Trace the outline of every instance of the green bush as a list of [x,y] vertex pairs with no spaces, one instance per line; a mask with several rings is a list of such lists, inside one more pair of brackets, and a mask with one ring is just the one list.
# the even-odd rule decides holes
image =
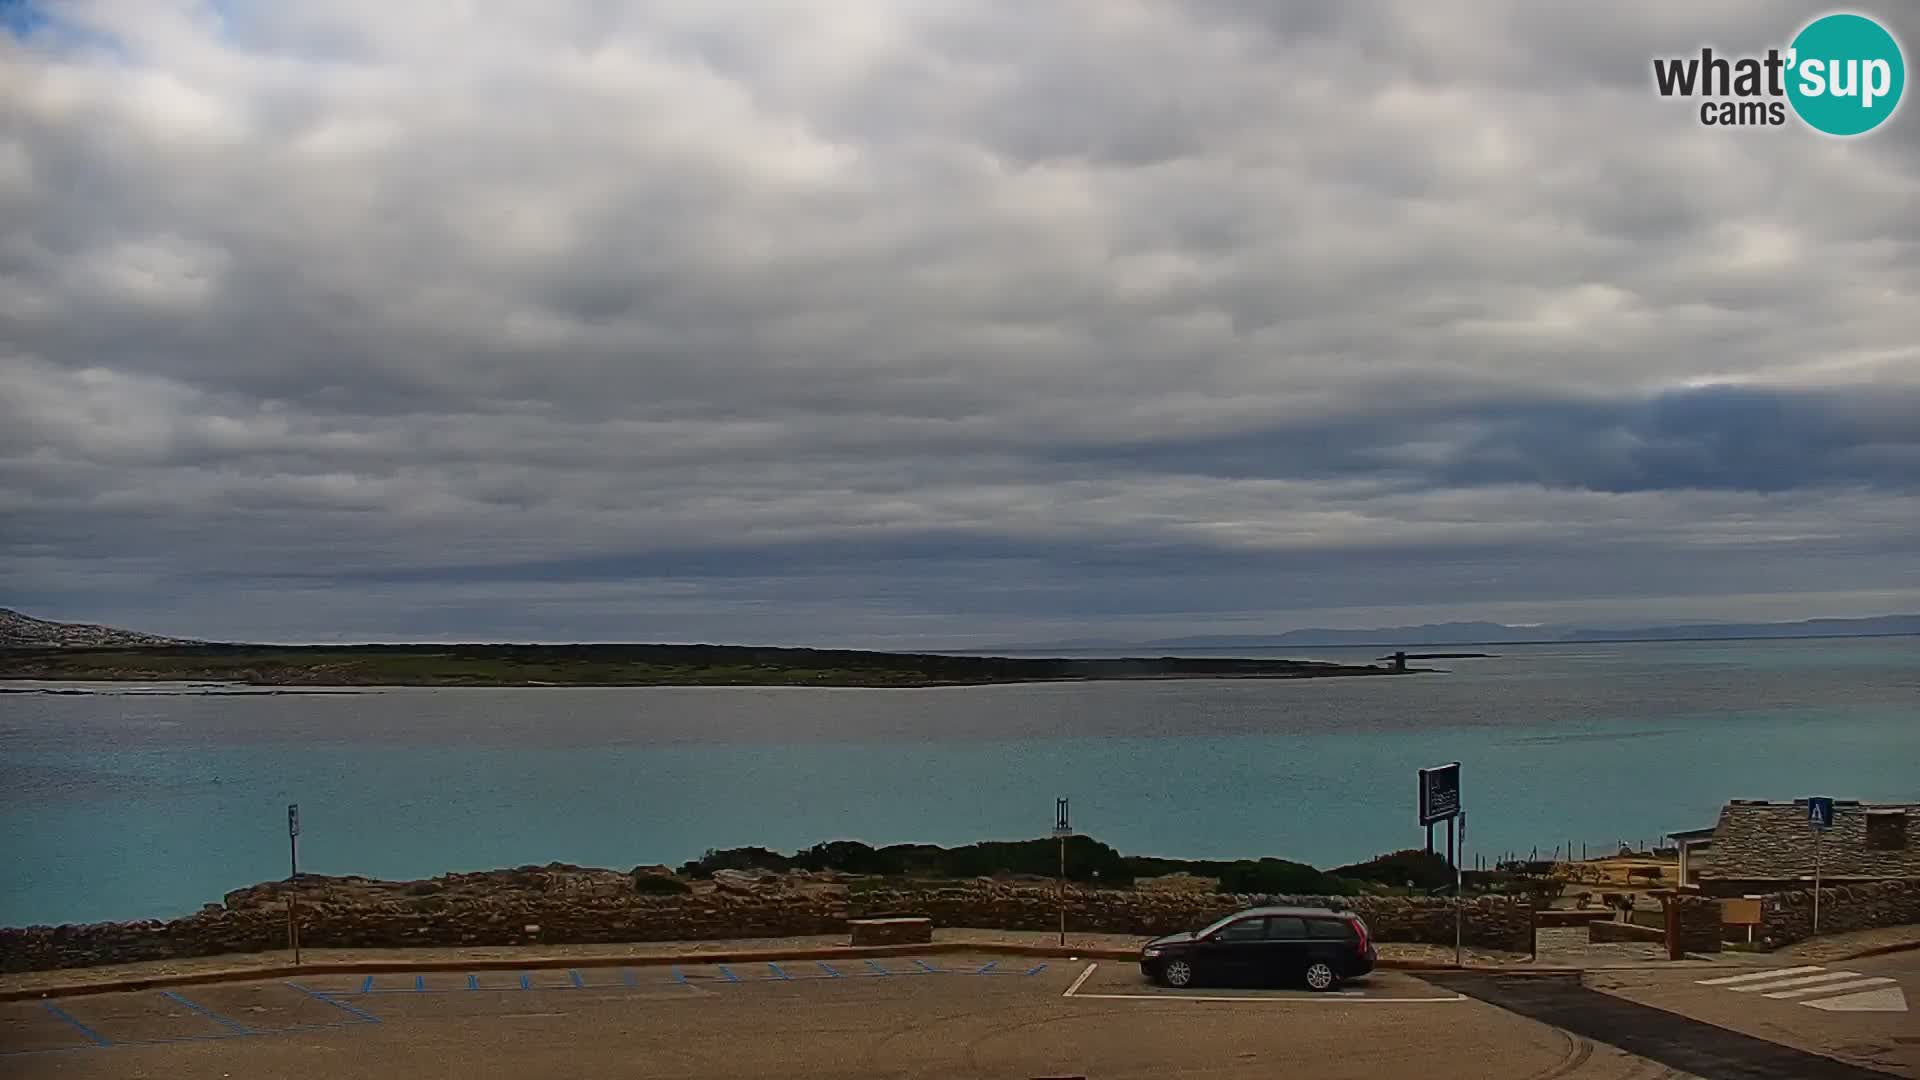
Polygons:
[[700,859],[690,861],[681,867],[681,874],[700,879],[711,878],[716,869],[744,870],[762,869],[783,872],[791,867],[792,861],[776,852],[760,847],[744,847],[731,849],[708,849]]
[[1218,891],[1224,893],[1273,893],[1303,895],[1350,895],[1358,891],[1353,884],[1304,864],[1269,857],[1253,861],[1243,860],[1228,864],[1218,875],[1219,881]]
[[1365,862],[1336,868],[1329,872],[1339,877],[1394,886],[1405,886],[1411,881],[1415,889],[1428,890],[1449,888],[1454,884],[1455,872],[1444,856],[1419,849],[1406,849],[1378,856]]

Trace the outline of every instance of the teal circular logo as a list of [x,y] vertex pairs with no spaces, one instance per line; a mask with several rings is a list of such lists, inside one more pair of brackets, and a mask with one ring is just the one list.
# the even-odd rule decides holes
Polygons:
[[1872,130],[1893,114],[1901,98],[1905,80],[1904,61],[1898,44],[1889,32],[1873,20],[1860,15],[1843,13],[1824,16],[1805,26],[1791,42],[1788,97],[1796,113],[1808,125],[1829,135],[1852,136]]

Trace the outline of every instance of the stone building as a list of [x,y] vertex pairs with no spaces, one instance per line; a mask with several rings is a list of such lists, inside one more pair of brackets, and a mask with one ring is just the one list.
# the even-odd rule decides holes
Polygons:
[[1814,880],[1817,862],[1823,886],[1895,879],[1920,879],[1920,804],[1869,804],[1854,800],[1835,800],[1833,827],[1817,833],[1808,820],[1807,800],[1787,802],[1735,800],[1725,804],[1709,838],[1700,835],[1704,830],[1689,830],[1689,882],[1711,896],[1741,896],[1804,887]]

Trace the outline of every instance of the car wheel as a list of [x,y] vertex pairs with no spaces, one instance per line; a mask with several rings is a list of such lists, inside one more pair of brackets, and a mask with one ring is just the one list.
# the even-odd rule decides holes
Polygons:
[[1325,961],[1315,961],[1306,968],[1305,978],[1308,988],[1317,992],[1324,992],[1332,990],[1338,985],[1339,979],[1333,968]]
[[1193,969],[1189,961],[1182,959],[1173,959],[1166,962],[1162,975],[1162,980],[1167,986],[1178,989],[1192,985],[1194,974]]

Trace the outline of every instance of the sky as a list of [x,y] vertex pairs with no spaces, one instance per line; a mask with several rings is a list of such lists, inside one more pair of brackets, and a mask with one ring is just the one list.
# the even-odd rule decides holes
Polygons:
[[[939,648],[1091,636],[1134,638],[1473,619],[1584,624],[1920,612],[1920,102],[1865,136],[1831,139],[1802,126],[1718,129],[1653,91],[1652,58],[1779,47],[1824,7],[1753,2],[1559,4],[1242,0],[470,2],[455,0],[0,0],[0,603],[37,615],[224,640],[653,640]],[[1920,8],[1891,2],[1854,9],[1875,16],[1920,57]]]

